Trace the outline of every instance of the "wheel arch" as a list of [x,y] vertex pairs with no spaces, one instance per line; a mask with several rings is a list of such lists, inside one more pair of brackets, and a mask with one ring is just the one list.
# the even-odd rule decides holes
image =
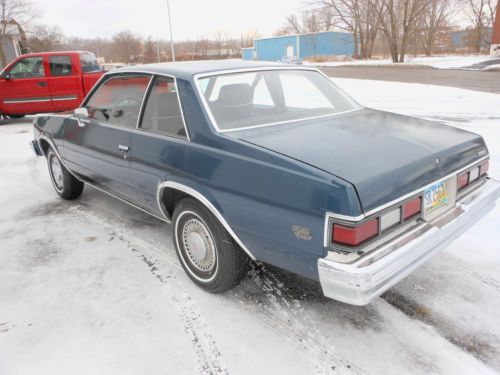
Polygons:
[[171,181],[165,181],[158,184],[157,195],[157,203],[163,215],[167,220],[171,221],[176,204],[182,199],[186,197],[190,197],[198,201],[210,211],[227,231],[233,239],[240,247],[251,259],[256,260],[255,256],[251,253],[231,227],[219,210],[208,198],[209,193],[207,191],[206,195],[202,194],[199,190],[179,182]]

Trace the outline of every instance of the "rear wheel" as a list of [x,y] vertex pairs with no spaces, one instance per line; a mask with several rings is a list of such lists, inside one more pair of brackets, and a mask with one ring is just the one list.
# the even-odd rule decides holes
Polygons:
[[236,286],[244,276],[248,265],[248,257],[233,240],[229,234],[213,214],[197,201],[191,198],[185,198],[176,205],[173,217],[173,234],[177,255],[184,269],[188,275],[196,284],[213,293],[222,293]]
[[64,166],[58,156],[52,148],[49,148],[47,154],[47,159],[49,174],[55,190],[64,199],[70,200],[78,198],[82,193],[84,186],[83,182],[76,179]]

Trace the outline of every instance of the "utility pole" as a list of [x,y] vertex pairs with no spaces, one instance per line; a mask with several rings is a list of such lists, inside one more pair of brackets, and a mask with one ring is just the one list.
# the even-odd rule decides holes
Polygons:
[[173,38],[172,27],[171,16],[170,11],[169,0],[167,0],[167,6],[169,23],[170,33],[171,52],[172,54],[172,61],[175,62],[174,42]]

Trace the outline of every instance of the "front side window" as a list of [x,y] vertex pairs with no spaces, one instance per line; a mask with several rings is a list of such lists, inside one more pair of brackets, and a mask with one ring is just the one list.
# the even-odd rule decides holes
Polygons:
[[90,98],[85,105],[89,112],[89,118],[99,121],[132,128],[136,127],[138,120],[141,105],[150,79],[149,75],[122,75],[118,76],[112,76],[102,83]]
[[315,71],[307,70],[286,70],[275,70],[234,73],[205,77],[198,80],[199,85],[219,130],[223,131],[236,130],[250,127],[274,124],[330,115],[359,108],[359,105],[340,90],[327,78]]
[[98,63],[96,56],[90,53],[82,53],[80,56],[80,61],[82,68],[83,73],[96,72],[102,71]]
[[63,56],[49,56],[49,60],[50,74],[53,76],[68,76],[72,74],[72,65],[70,56],[65,55]]
[[42,77],[45,75],[43,61],[43,57],[30,57],[22,59],[17,62],[13,66],[9,71],[12,79],[27,78],[31,78]]
[[146,103],[143,117],[141,125],[142,129],[153,131],[174,136],[187,137],[177,93],[177,87],[173,78],[157,77],[154,82]]

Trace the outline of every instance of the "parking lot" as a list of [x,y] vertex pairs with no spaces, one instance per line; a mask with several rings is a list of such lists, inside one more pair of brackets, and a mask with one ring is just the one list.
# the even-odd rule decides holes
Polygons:
[[[62,201],[53,190],[44,158],[35,158],[28,145],[33,133],[28,118],[0,124],[0,237],[0,374],[68,373],[89,374],[167,374],[218,373],[241,374],[269,373],[276,374],[385,374],[420,373],[485,374],[500,371],[500,325],[497,320],[500,309],[500,206],[445,251],[367,307],[355,307],[324,298],[318,284],[265,265],[255,264],[238,288],[222,295],[208,294],[194,285],[184,273],[177,260],[168,225],[87,186],[80,200],[72,202]],[[500,178],[500,95],[440,86],[337,78],[338,84],[364,105],[441,121],[484,135],[491,154],[491,177]]]

